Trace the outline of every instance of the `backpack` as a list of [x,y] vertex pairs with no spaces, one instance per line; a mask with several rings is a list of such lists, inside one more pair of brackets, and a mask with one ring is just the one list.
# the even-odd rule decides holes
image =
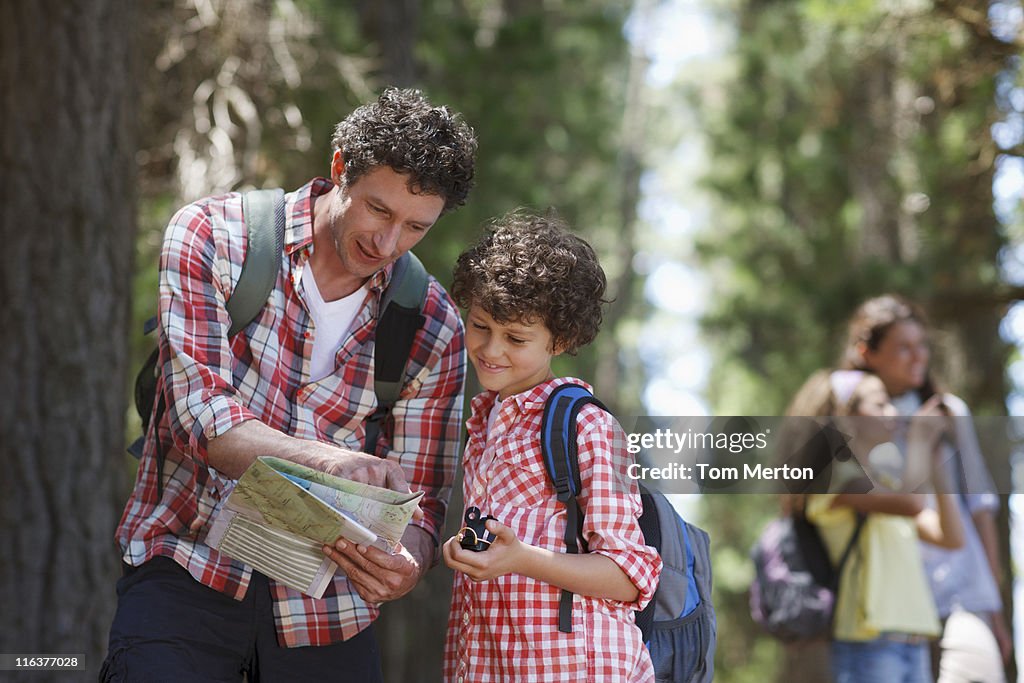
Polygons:
[[[389,285],[382,295],[375,337],[374,358],[376,409],[366,420],[364,451],[374,453],[384,423],[398,399],[402,386],[402,381],[415,335],[425,322],[422,310],[428,288],[428,273],[413,252],[406,252],[395,263]],[[285,204],[283,189],[250,191],[242,194],[243,212],[247,229],[247,248],[239,279],[225,306],[231,322],[227,337],[232,337],[253,322],[265,305],[277,279],[284,242]],[[136,459],[141,458],[146,434],[151,423],[159,424],[165,408],[165,396],[157,394],[159,348],[155,348],[136,375],[134,391],[135,406],[142,421],[143,433],[127,449]],[[163,448],[157,443],[158,495],[162,496]],[[144,324],[144,334],[151,334],[157,327],[157,317],[152,317]]]
[[771,521],[761,533],[751,552],[756,574],[750,589],[750,608],[752,619],[775,637],[785,641],[796,641],[830,637],[842,570],[852,553],[867,517],[859,514],[853,533],[836,566],[831,563],[826,547],[817,529],[801,511]]
[[[716,620],[711,598],[710,539],[706,532],[684,521],[664,495],[641,488],[643,511],[639,523],[646,544],[655,547],[661,555],[663,563],[661,578],[652,600],[642,611],[636,613],[636,621],[654,664],[657,680],[681,683],[704,683],[712,681],[716,634]],[[576,434],[577,415],[584,405],[593,404],[607,411],[606,407],[581,385],[565,384],[556,388],[547,399],[542,419],[541,446],[546,469],[561,502],[566,506],[568,516],[565,537],[568,553],[587,552],[582,538],[583,514],[576,499],[581,489]],[[559,631],[571,632],[572,592],[562,590],[559,608]]]

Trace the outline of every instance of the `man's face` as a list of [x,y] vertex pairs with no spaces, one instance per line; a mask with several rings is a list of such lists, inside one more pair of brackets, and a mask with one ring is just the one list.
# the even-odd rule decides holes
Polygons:
[[362,279],[368,278],[412,248],[422,239],[441,214],[445,202],[441,196],[426,194],[415,194],[409,190],[407,175],[398,173],[386,166],[375,167],[349,186],[344,185],[343,172],[344,168],[340,153],[336,153],[332,166],[332,178],[340,187],[331,204],[328,217],[328,226],[336,252],[347,274]]

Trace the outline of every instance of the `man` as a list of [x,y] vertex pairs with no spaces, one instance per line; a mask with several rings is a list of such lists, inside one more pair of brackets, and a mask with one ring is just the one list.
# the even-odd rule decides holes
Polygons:
[[[286,228],[280,273],[266,305],[254,322],[229,340],[226,306],[244,260],[246,231],[239,193],[203,199],[179,210],[170,223],[162,246],[159,299],[161,374],[157,389],[168,399],[164,417],[149,430],[134,489],[116,531],[126,570],[117,587],[118,604],[101,679],[119,681],[242,680],[311,680],[380,681],[379,653],[371,626],[380,603],[407,594],[433,563],[457,457],[465,372],[463,328],[455,306],[432,277],[423,311],[427,323],[416,333],[401,396],[373,455],[362,453],[366,419],[376,406],[373,384],[374,333],[381,295],[389,282],[394,262],[423,238],[441,214],[462,204],[472,183],[476,142],[472,129],[445,107],[433,107],[418,91],[389,89],[374,103],[357,109],[335,129],[329,179],[317,178],[286,196]],[[397,555],[345,545],[324,550],[343,570],[319,601],[287,588],[209,548],[200,540],[235,479],[260,455],[272,455],[345,477],[403,490],[425,490],[421,513],[408,528]],[[165,455],[161,483],[156,454],[159,441]]]

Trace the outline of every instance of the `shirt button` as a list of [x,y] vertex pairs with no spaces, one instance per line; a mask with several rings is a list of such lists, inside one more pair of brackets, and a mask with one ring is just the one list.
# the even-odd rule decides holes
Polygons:
[[469,616],[468,612],[463,614],[463,624],[468,625],[470,620],[470,616]]
[[478,495],[483,495],[484,491],[484,490],[483,486],[478,484],[475,488],[475,493]]
[[303,337],[304,335],[304,338],[308,339],[312,337],[312,333],[309,331],[305,331]]

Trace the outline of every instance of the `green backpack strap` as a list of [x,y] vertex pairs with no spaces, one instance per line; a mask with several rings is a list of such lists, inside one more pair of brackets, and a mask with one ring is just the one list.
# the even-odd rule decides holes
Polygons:
[[245,258],[238,282],[225,306],[232,321],[228,333],[230,339],[256,318],[265,305],[274,286],[281,266],[280,261],[284,243],[285,213],[284,191],[280,189],[246,191],[242,197],[242,209],[247,228],[247,245]]
[[[284,193],[282,189],[246,191],[242,196],[242,209],[247,231],[247,247],[239,279],[225,305],[232,322],[227,335],[229,339],[238,333],[257,317],[265,305],[277,280],[284,243],[284,235],[286,219]],[[136,405],[142,419],[144,434],[129,447],[129,452],[137,458],[141,458],[145,434],[151,421],[159,424],[165,409],[164,395],[155,391],[159,349],[155,349],[137,376],[135,391]],[[158,496],[162,498],[163,486],[162,479],[165,454],[158,439],[156,452],[158,479]],[[155,318],[145,323],[146,334],[156,328]]]
[[397,260],[393,269],[390,282],[381,299],[375,335],[374,360],[374,387],[378,408],[366,419],[364,451],[371,454],[375,453],[384,422],[399,398],[415,335],[424,326],[425,318],[422,312],[428,285],[428,275],[420,260],[409,251]]

